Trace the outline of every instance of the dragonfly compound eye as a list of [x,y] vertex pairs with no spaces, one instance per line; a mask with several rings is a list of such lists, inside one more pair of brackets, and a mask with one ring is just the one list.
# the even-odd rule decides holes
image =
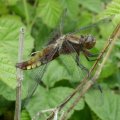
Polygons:
[[96,40],[93,36],[89,35],[88,37],[87,35],[85,42],[85,46],[87,49],[91,49],[93,46],[94,48],[94,46],[96,42]]

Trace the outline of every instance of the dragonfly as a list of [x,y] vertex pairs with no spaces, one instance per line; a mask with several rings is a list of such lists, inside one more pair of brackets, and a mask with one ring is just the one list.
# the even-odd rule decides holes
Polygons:
[[[58,33],[54,35],[52,39],[48,42],[45,48],[44,48],[40,51],[34,52],[29,60],[21,62],[22,63],[16,63],[16,68],[19,68],[23,70],[30,70],[35,69],[40,67],[42,68],[39,73],[39,77],[38,74],[35,78],[37,82],[36,83],[32,89],[31,93],[27,96],[28,100],[33,95],[38,85],[43,83],[41,82],[46,69],[47,69],[48,63],[49,63],[54,60],[58,58],[59,56],[64,55],[70,55],[75,54],[75,58],[74,56],[73,58],[76,64],[80,69],[84,71],[90,76],[89,73],[89,69],[84,66],[81,62],[80,59],[80,55],[83,54],[88,61],[93,61],[97,60],[97,58],[98,54],[90,52],[90,49],[94,48],[96,43],[96,40],[94,36],[90,35],[82,35],[78,36],[74,34],[74,32],[69,33],[65,34],[62,34],[61,29],[59,31],[59,35]],[[97,23],[95,24],[93,24],[93,26],[97,25]],[[78,32],[80,30],[75,30]],[[87,29],[87,27],[84,28]],[[43,68],[41,67],[44,66]],[[88,27],[90,27],[89,25]],[[83,29],[79,29],[81,30]]]
[[46,64],[51,61],[55,59],[62,54],[70,54],[74,52],[76,52],[76,62],[79,67],[86,70],[87,72],[87,70],[83,65],[79,63],[79,58],[80,52],[82,52],[88,61],[93,61],[97,59],[92,59],[92,60],[89,58],[93,57],[97,57],[98,55],[99,54],[94,54],[89,51],[89,49],[93,48],[95,46],[96,40],[93,36],[90,35],[86,36],[81,35],[80,37],[70,34],[66,34],[68,35],[64,35],[53,41],[49,41],[51,42],[47,45],[48,46],[41,51],[39,51],[32,57],[31,58],[31,59],[27,61],[19,63],[16,64],[16,67],[21,69],[24,70],[28,70],[33,69],[37,67],[41,67],[39,66]]
[[[96,60],[96,56],[98,56],[98,54],[94,54],[89,51],[91,49],[95,46],[96,40],[93,36],[90,35],[86,36],[80,35],[82,36],[78,36],[70,34],[66,34],[54,40],[49,42],[47,46],[41,51],[35,52],[37,53],[28,60],[20,63],[18,63],[17,62],[16,67],[21,69],[24,70],[29,70],[34,69],[43,65],[45,65],[42,70],[41,70],[39,75],[36,80],[37,82],[32,91],[33,92],[28,94],[30,95],[26,98],[29,100],[28,98],[32,98],[31,97],[34,93],[38,85],[38,83],[41,84],[41,80],[43,76],[46,69],[48,63],[52,61],[58,57],[63,54],[70,54],[74,53],[76,54],[75,61],[78,67],[82,70],[86,71],[87,74],[89,74],[89,70],[82,64],[81,64],[79,59],[80,53],[84,53],[83,54],[86,58],[88,61],[92,61]],[[90,58],[94,58],[95,59],[90,59]],[[26,102],[25,104],[27,104]]]

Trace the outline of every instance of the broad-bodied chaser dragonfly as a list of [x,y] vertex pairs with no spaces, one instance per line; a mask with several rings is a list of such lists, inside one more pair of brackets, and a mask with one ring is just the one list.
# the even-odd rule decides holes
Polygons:
[[[55,59],[61,55],[64,54],[70,54],[74,53],[76,54],[75,61],[77,65],[80,69],[84,71],[89,75],[89,70],[85,67],[81,63],[79,59],[79,57],[80,53],[84,53],[83,54],[87,59],[87,60],[91,61],[96,60],[96,58],[91,60],[90,58],[92,57],[96,57],[97,55],[98,54],[93,54],[88,50],[92,48],[93,48],[96,42],[95,38],[94,37],[90,35],[86,36],[78,36],[80,37],[71,34],[67,34],[67,35],[60,36],[60,37],[48,43],[48,45],[41,51],[36,52],[36,54],[30,58],[30,60],[24,62],[18,63],[17,62],[16,67],[24,70],[28,70],[33,69],[39,67],[43,66],[41,65],[46,65],[51,61]],[[27,98],[29,101],[28,97],[29,99],[34,93],[37,87],[38,83],[40,84],[42,80],[43,75],[46,68],[46,67],[40,71],[39,78],[33,78],[38,82],[33,87],[31,92],[31,94],[29,90],[29,94]],[[27,102],[26,100],[25,102]]]
[[[94,54],[89,51],[91,49],[95,46],[96,40],[92,35],[82,35],[78,36],[72,33],[67,33],[69,34],[58,35],[54,36],[51,41],[49,41],[45,48],[40,51],[33,53],[34,54],[29,60],[19,63],[16,64],[16,67],[21,69],[24,70],[29,70],[37,68],[45,65],[45,67],[40,72],[39,77],[40,78],[36,77],[38,83],[41,83],[42,78],[46,68],[46,65],[60,56],[63,55],[69,54],[69,55],[74,53],[75,54],[74,61],[75,61],[77,66],[84,71],[89,75],[89,71],[80,61],[80,57],[79,57],[81,53],[83,54],[88,61],[95,61],[98,54]],[[36,89],[38,84],[36,84],[32,91],[28,96],[29,97],[31,97],[34,93]],[[94,59],[91,59],[92,58]]]
[[76,36],[71,34],[67,34],[67,35],[60,36],[59,38],[49,43],[46,48],[43,49],[43,50],[36,53],[35,56],[34,56],[29,60],[21,63],[17,63],[16,66],[18,68],[25,70],[33,69],[37,67],[41,67],[39,66],[46,64],[51,61],[58,57],[59,55],[64,54],[69,54],[75,52],[76,54],[76,59],[77,65],[82,66],[84,69],[85,67],[79,63],[79,55],[81,51],[87,59],[88,60],[90,61],[89,57],[96,57],[96,54],[91,54],[93,53],[89,52],[89,49],[93,48],[96,42],[95,38],[94,37],[90,35],[86,36],[82,36],[82,35],[79,37]]

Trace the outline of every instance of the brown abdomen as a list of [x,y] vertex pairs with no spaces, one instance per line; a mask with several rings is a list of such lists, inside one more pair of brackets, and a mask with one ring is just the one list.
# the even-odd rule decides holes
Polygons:
[[40,57],[41,59],[42,53],[41,52],[37,52],[39,53],[35,53],[37,54],[30,59],[30,60],[19,63],[16,64],[16,68],[21,68],[19,69],[27,70],[35,68],[40,66],[41,64]]

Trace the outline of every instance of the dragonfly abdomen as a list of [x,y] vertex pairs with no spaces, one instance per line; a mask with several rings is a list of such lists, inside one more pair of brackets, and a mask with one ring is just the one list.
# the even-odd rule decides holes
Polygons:
[[40,66],[42,64],[40,63],[42,62],[38,61],[34,63],[29,64],[30,61],[24,61],[26,62],[18,63],[17,62],[16,67],[21,69],[26,70],[33,69]]
[[43,53],[39,52],[29,60],[24,62],[18,63],[17,62],[16,67],[24,70],[28,70],[33,69],[42,65],[41,61],[40,60],[40,59],[42,55],[42,54]]

